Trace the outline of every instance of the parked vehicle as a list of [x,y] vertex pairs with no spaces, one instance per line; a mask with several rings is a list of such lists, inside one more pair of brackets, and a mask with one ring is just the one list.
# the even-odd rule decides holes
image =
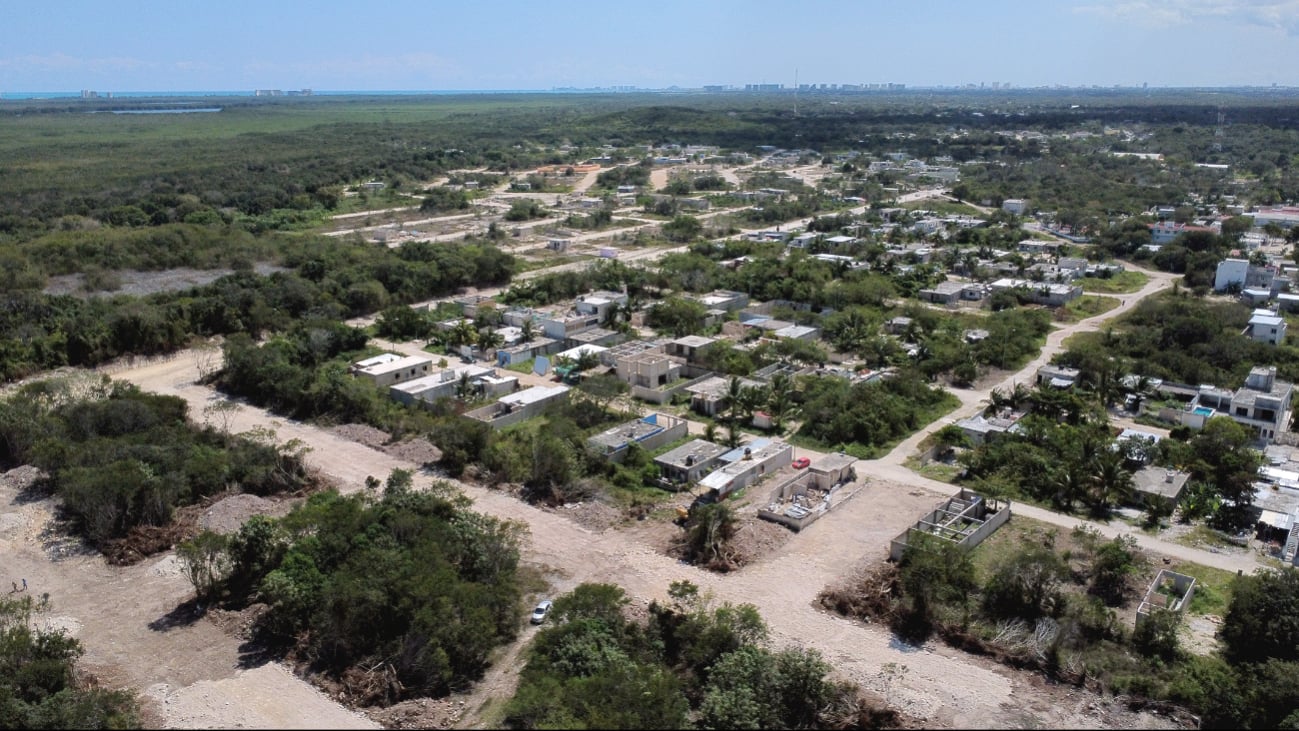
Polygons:
[[531,623],[535,625],[543,623],[546,619],[553,605],[552,600],[542,600],[536,607],[532,613],[530,619]]

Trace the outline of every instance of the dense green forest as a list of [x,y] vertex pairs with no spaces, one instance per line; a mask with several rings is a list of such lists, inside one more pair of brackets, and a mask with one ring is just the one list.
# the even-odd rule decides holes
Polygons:
[[624,610],[629,602],[622,589],[608,584],[583,584],[555,601],[549,626],[538,633],[527,654],[518,689],[506,708],[505,723],[510,728],[684,729],[689,728],[879,728],[897,724],[897,714],[875,709],[854,685],[830,680],[830,667],[814,650],[770,649],[766,625],[753,605],[716,604],[685,581],[672,584],[669,603],[651,603],[646,623],[629,620]]
[[1294,651],[1299,636],[1288,618],[1299,608],[1299,580],[1294,572],[1271,570],[1226,579],[1227,585],[1199,586],[1194,602],[1214,602],[1226,609],[1219,633],[1222,649],[1205,655],[1186,648],[1180,636],[1181,613],[1158,608],[1134,630],[1118,614],[1138,599],[1152,570],[1143,568],[1144,558],[1131,538],[1102,539],[1097,533],[1078,529],[1067,537],[1038,529],[1000,540],[996,537],[972,551],[939,539],[914,534],[900,562],[889,565],[849,585],[822,593],[822,605],[848,615],[888,622],[895,631],[916,641],[934,635],[957,647],[987,655],[1011,665],[1043,672],[1051,680],[1099,689],[1128,697],[1131,706],[1170,701],[1194,712],[1203,728],[1290,728],[1299,718],[1299,698],[1288,679],[1297,669]]
[[1080,369],[1084,380],[1106,389],[1105,398],[1111,402],[1118,389],[1119,379],[1130,373],[1188,384],[1214,384],[1224,388],[1237,388],[1242,384],[1252,367],[1276,365],[1279,378],[1292,382],[1299,380],[1299,349],[1288,343],[1274,346],[1256,340],[1243,333],[1251,314],[1251,308],[1236,302],[1208,301],[1192,297],[1184,291],[1147,298],[1130,312],[1097,333],[1086,333],[1070,341],[1068,350],[1056,359],[1059,363]]
[[32,616],[36,611],[47,610],[48,599],[38,602],[29,595],[16,599],[0,597],[0,727],[11,729],[120,729],[141,728],[138,704],[134,696],[127,691],[108,691],[97,687],[90,679],[78,674],[73,664],[83,653],[80,642],[62,631],[37,628]]
[[[9,380],[63,365],[92,366],[122,355],[149,355],[174,351],[196,337],[244,333],[256,338],[266,331],[283,331],[302,318],[336,319],[377,312],[392,304],[403,304],[450,293],[462,286],[497,284],[507,281],[515,264],[512,256],[488,244],[414,245],[395,250],[325,239],[308,243],[299,241],[285,251],[282,261],[290,270],[264,275],[242,270],[209,284],[180,292],[159,293],[143,297],[126,296],[82,298],[69,295],[52,296],[19,289],[0,293],[0,379]],[[137,253],[144,260],[153,254]]]
[[131,562],[146,554],[169,548],[175,542],[168,527],[178,509],[228,490],[264,495],[299,492],[312,484],[297,446],[230,434],[213,427],[201,427],[189,422],[184,399],[146,393],[129,384],[105,380],[88,388],[72,389],[67,381],[42,381],[27,385],[0,403],[0,469],[32,464],[47,473],[42,487],[57,495],[81,532],[107,552],[111,560]]
[[[762,144],[829,151],[855,149],[876,155],[896,148],[893,130],[960,132],[957,136],[917,135],[906,144],[916,156],[950,155],[957,161],[1023,161],[1043,155],[1043,145],[1001,135],[1006,128],[1052,132],[1092,125],[1147,125],[1162,130],[1150,139],[1114,142],[1102,136],[1070,142],[1052,141],[1050,155],[1110,149],[1162,151],[1176,162],[1226,162],[1240,164],[1265,181],[1278,199],[1295,198],[1296,180],[1289,164],[1298,143],[1291,100],[1275,96],[1164,92],[1148,95],[1077,91],[1055,93],[846,95],[807,100],[796,117],[781,95],[500,96],[372,99],[219,100],[222,112],[206,115],[126,115],[73,113],[131,105],[131,101],[76,103],[57,101],[7,104],[0,112],[7,138],[0,148],[0,236],[22,240],[83,217],[125,226],[209,220],[230,209],[255,218],[272,212],[334,208],[343,187],[376,177],[399,189],[456,169],[485,166],[498,171],[576,162],[599,145],[692,143],[747,151]],[[1040,204],[1063,209],[1106,208],[1105,201],[1081,191],[1098,191],[1123,208],[1181,199],[1139,161],[1116,159],[1062,172],[1054,163],[1035,169],[984,165],[985,176],[970,166],[969,198],[1029,196]],[[1234,131],[1224,142],[1213,135],[1219,109],[1227,108]],[[565,142],[573,147],[568,155],[555,150]]]
[[256,516],[230,537],[204,532],[178,549],[201,598],[240,609],[255,601],[270,607],[255,626],[256,635],[266,646],[292,653],[308,670],[340,681],[361,705],[390,704],[412,697],[445,695],[479,678],[486,669],[491,650],[517,636],[522,613],[518,547],[526,528],[470,511],[469,501],[447,484],[415,491],[408,472],[394,471],[380,493],[342,496],[333,491],[318,493],[280,520]]

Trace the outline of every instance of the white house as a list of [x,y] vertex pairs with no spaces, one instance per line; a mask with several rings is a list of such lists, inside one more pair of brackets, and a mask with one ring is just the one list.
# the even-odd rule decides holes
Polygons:
[[354,376],[366,378],[378,386],[389,386],[424,376],[429,374],[433,363],[432,358],[415,356],[403,356],[393,353],[385,353],[378,356],[358,361],[351,365],[350,371]]
[[1255,309],[1249,322],[1249,334],[1254,340],[1275,346],[1283,343],[1286,335],[1287,324],[1284,319],[1275,312],[1265,309]]

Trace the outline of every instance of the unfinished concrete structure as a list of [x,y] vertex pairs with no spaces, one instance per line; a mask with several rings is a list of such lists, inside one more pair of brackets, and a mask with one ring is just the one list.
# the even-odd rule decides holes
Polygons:
[[687,422],[683,419],[662,413],[653,413],[616,426],[590,437],[587,441],[588,448],[608,460],[620,463],[626,456],[632,444],[637,444],[645,450],[653,450],[685,437],[687,433]]
[[942,503],[893,540],[890,547],[890,560],[897,561],[901,559],[913,533],[923,533],[936,536],[968,550],[976,546],[1007,521],[1011,517],[1010,502],[1002,500],[990,500],[962,488],[959,493]]
[[1165,569],[1161,569],[1147,590],[1137,611],[1135,626],[1139,627],[1155,612],[1162,609],[1183,613],[1189,605],[1194,595],[1196,580],[1192,577]]
[[695,439],[655,458],[655,463],[659,466],[661,475],[659,484],[666,489],[677,489],[699,481],[720,463],[721,456],[729,451],[726,447],[700,439]]
[[767,505],[759,509],[758,513],[761,518],[785,525],[796,531],[801,530],[857,494],[865,485],[857,483],[857,475],[853,466],[857,459],[841,452],[821,457],[806,470],[802,470],[773,488]]
[[430,375],[390,386],[389,393],[391,398],[403,404],[430,406],[441,398],[467,397],[473,395],[498,396],[512,392],[518,388],[518,377],[501,375],[494,368],[470,364],[455,364]]
[[519,422],[542,413],[549,405],[567,400],[571,388],[563,385],[554,386],[537,386],[507,395],[496,402],[478,409],[467,412],[465,416],[484,422],[497,429]]

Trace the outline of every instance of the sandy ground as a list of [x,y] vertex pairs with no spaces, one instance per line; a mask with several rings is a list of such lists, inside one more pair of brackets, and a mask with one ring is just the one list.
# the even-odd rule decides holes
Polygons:
[[665,168],[656,168],[651,171],[650,178],[650,187],[652,191],[657,192],[663,189],[669,183],[669,169]]
[[50,499],[31,499],[15,471],[0,479],[0,556],[4,556],[5,582],[27,580],[32,595],[50,594],[51,608],[36,618],[37,625],[61,628],[81,640],[87,651],[80,665],[109,687],[127,687],[142,692],[147,718],[160,725],[177,728],[243,727],[252,728],[373,728],[377,725],[327,698],[277,663],[264,663],[246,655],[239,642],[209,622],[176,608],[194,595],[192,588],[180,573],[174,554],[168,553],[129,567],[109,567],[99,554],[64,538],[54,519],[54,502]]

